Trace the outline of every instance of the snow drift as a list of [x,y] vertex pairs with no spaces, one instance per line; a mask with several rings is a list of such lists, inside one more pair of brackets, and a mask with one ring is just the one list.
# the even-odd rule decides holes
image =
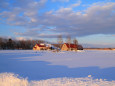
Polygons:
[[0,76],[0,86],[115,86],[115,81],[108,81],[100,79],[92,79],[91,75],[87,76],[89,77],[81,78],[65,78],[67,77],[63,78],[57,78],[44,80],[38,81],[29,81],[27,80],[29,79],[20,77],[16,74],[12,73],[1,73]]

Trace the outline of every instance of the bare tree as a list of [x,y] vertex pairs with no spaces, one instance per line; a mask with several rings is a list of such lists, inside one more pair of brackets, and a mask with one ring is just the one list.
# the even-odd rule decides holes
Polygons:
[[59,35],[57,39],[57,41],[59,45],[60,49],[61,47],[63,42],[62,35]]
[[75,37],[73,41],[74,45],[76,51],[77,50],[78,42],[78,41]]
[[70,50],[71,38],[71,36],[69,34],[67,37],[67,42],[69,45],[69,50]]
[[73,40],[74,45],[75,44],[78,45],[78,41],[75,37]]

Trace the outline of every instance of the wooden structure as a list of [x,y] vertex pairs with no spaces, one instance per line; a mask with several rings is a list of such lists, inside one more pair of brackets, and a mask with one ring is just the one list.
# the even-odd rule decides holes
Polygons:
[[77,50],[83,50],[83,46],[82,45],[78,45]]
[[47,50],[47,48],[45,44],[36,44],[33,48],[33,50]]
[[62,46],[61,50],[64,51],[76,51],[78,47],[78,45],[74,44],[72,44],[64,43]]

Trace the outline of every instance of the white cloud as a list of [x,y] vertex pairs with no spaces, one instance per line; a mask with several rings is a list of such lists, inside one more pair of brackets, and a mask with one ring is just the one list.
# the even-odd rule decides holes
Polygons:
[[58,2],[56,1],[61,2],[69,2],[69,0],[51,0],[54,2]]
[[[52,16],[53,20],[50,17],[50,21],[51,21],[55,20],[53,19],[58,20],[52,24],[56,25],[54,24],[56,24],[57,28],[56,31],[62,32],[63,31],[67,32],[71,31],[72,32],[71,35],[73,34],[73,35],[77,34],[78,35],[82,35],[80,36],[84,35],[99,34],[111,34],[115,32],[114,30],[115,26],[114,24],[115,20],[115,13],[113,11],[115,7],[115,3],[107,3],[102,6],[103,5],[95,5],[95,6],[93,5],[86,10],[85,9],[85,13],[79,12],[75,12],[67,8],[63,8],[58,10],[58,11],[55,12],[55,15]],[[57,22],[58,22],[57,25],[56,22]]]
[[75,7],[80,6],[81,2],[81,0],[79,0],[74,4],[70,5],[70,8],[74,8]]
[[[78,12],[73,11],[72,7],[79,6],[81,2],[82,1],[78,1],[78,3],[76,4],[71,5],[71,8],[61,8],[55,11],[50,11],[45,13],[41,15],[39,14],[39,10],[44,6],[47,0],[41,0],[38,2],[36,2],[32,0],[23,0],[25,1],[20,0],[16,0],[16,4],[14,4],[14,6],[12,10],[4,11],[0,13],[0,17],[5,18],[7,23],[11,25],[22,26],[26,28],[27,28],[27,29],[27,32],[21,33],[16,35],[34,36],[35,38],[36,36],[43,37],[49,37],[53,36],[56,37],[56,35],[60,34],[65,35],[69,34],[73,36],[83,36],[95,34],[115,34],[115,23],[114,25],[115,19],[115,12],[113,12],[115,9],[115,4],[114,2],[104,3],[95,3],[91,5],[91,6],[84,10],[82,10]],[[30,29],[39,28],[40,26],[41,29],[37,29],[39,30],[35,32],[33,32],[29,30],[28,31],[28,27]],[[37,34],[44,34],[44,33],[46,34],[41,36]],[[51,34],[56,34],[55,36]],[[41,26],[44,26],[42,29]],[[53,27],[52,29],[49,27]]]
[[114,10],[115,4],[115,3],[107,3],[102,6],[98,5],[100,6],[97,5],[89,7],[87,10],[86,9],[84,15],[81,10],[81,12],[75,12],[70,8],[62,8],[56,11],[51,14],[46,15],[48,14],[43,15],[40,22],[38,23],[40,23],[47,26],[56,26],[55,30],[53,29],[51,30],[55,33],[59,33],[61,32],[62,34],[66,33],[67,35],[67,33],[73,36],[82,36],[96,34],[113,34],[115,31],[114,32],[115,24],[114,26],[115,19],[115,15],[112,11]]
[[16,40],[26,40],[26,38],[22,37],[16,37]]
[[[60,33],[56,34],[49,34],[44,32],[40,33],[39,34],[40,30],[41,29],[33,29],[31,30],[27,30],[29,31],[22,33],[16,32],[13,34],[18,35],[27,37],[40,38],[58,38],[56,37],[60,35]],[[17,37],[17,39],[24,39],[21,37]]]
[[[4,18],[5,19],[7,24],[19,26],[28,27],[36,27],[36,25],[38,25],[33,23],[38,21],[37,16],[39,15],[38,13],[39,9],[40,9],[44,6],[47,1],[48,0],[41,0],[37,2],[38,1],[30,0],[23,0],[25,1],[21,0],[15,0],[15,2],[11,4],[12,3],[8,3],[13,6],[11,7],[10,8],[10,9],[5,10],[7,11],[2,11],[0,14],[0,18],[1,16],[4,22]],[[4,8],[2,7],[2,9],[6,9]],[[9,8],[9,7],[8,5],[7,8]],[[6,3],[5,0],[4,3]]]
[[72,8],[62,8],[58,10],[55,12],[55,15],[62,15],[60,16],[70,14],[73,12]]

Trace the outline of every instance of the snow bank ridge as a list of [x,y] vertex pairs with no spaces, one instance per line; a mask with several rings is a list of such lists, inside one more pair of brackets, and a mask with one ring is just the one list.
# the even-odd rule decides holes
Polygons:
[[45,80],[37,81],[28,81],[27,78],[22,78],[17,75],[13,73],[1,73],[0,76],[0,86],[115,86],[115,81],[108,81],[100,79],[92,79],[91,75],[87,76],[89,77],[81,78],[57,78]]

